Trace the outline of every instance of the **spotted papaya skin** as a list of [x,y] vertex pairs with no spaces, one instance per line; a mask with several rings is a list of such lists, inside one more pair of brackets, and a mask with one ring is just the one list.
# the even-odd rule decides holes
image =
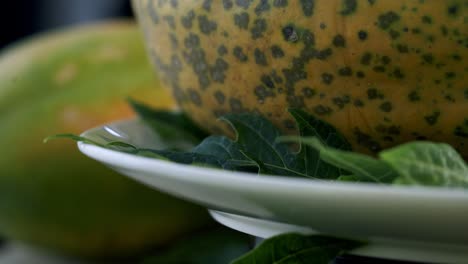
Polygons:
[[134,0],[133,4],[145,34],[146,41],[152,60],[164,82],[173,92],[180,106],[201,125],[214,132],[224,130],[217,118],[221,115],[232,112],[254,112],[262,114],[287,133],[294,133],[296,129],[287,111],[288,107],[301,108],[332,124],[342,132],[358,151],[373,153],[404,142],[415,140],[428,140],[448,142],[468,158],[468,0],[424,0],[418,1],[396,0],[392,1],[382,0],[228,0],[218,1],[200,0],[180,1]]

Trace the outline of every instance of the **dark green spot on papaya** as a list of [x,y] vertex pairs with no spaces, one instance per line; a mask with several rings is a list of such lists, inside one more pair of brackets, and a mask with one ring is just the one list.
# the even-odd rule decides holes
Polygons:
[[223,0],[223,6],[226,11],[230,10],[233,6],[233,1],[231,0]]
[[386,71],[386,70],[385,66],[379,65],[378,66],[374,66],[373,69],[374,72],[382,73]]
[[351,68],[349,67],[342,67],[344,68],[340,68],[338,71],[338,74],[341,76],[352,76],[353,72]]
[[421,95],[419,95],[418,91],[411,91],[408,95],[408,100],[411,102],[416,102],[421,101]]
[[334,76],[332,74],[328,73],[324,73],[321,75],[322,81],[323,83],[329,85],[333,82],[334,78]]
[[390,28],[391,26],[391,25],[400,20],[400,16],[396,13],[392,11],[390,11],[383,14],[379,15],[377,24],[381,29],[386,30]]
[[254,55],[256,64],[263,66],[267,66],[267,60],[265,55],[260,49],[256,48],[254,52]]
[[439,112],[441,111],[434,111],[433,113],[424,117],[424,118],[428,125],[433,126],[437,123],[438,119],[439,118],[441,113]]
[[434,58],[432,54],[428,53],[427,54],[423,54],[422,57],[425,63],[429,64],[433,64],[434,60]]
[[363,54],[361,58],[360,62],[362,65],[366,65],[366,66],[370,65],[371,61],[373,57],[373,55],[371,53],[367,52]]
[[310,48],[315,45],[315,35],[311,32],[308,30],[302,30],[300,38],[302,39],[302,41],[306,47],[304,48]]
[[390,31],[389,29],[389,34],[392,39],[395,40],[399,38],[401,34],[399,34],[401,33],[393,29],[391,29]]
[[172,30],[175,30],[176,24],[175,25],[175,20],[173,16],[164,16],[163,19],[168,25]]
[[311,98],[315,96],[316,95],[316,91],[313,89],[309,87],[304,87],[302,90],[303,95],[307,98]]
[[440,27],[441,32],[443,36],[447,36],[448,34],[448,30],[447,26],[443,25]]
[[309,17],[313,15],[314,11],[315,4],[315,0],[300,0],[303,12],[303,14],[307,17]]
[[215,64],[211,69],[210,74],[211,72],[211,78],[216,82],[220,83],[224,83],[225,77],[225,73],[227,69],[228,71],[229,65],[226,61],[221,58],[218,58],[215,63]]
[[242,13],[234,15],[234,21],[235,25],[239,27],[241,29],[247,30],[249,25],[249,14],[246,12],[242,12]]
[[320,60],[325,60],[330,57],[333,53],[333,50],[330,48],[329,48],[319,51],[316,52],[316,58]]
[[268,97],[273,97],[275,96],[274,92],[270,89],[267,88],[262,85],[260,85],[255,88],[255,92],[254,92],[256,96],[259,103],[264,103],[265,99]]
[[285,54],[283,50],[280,46],[276,45],[273,45],[271,48],[271,50],[273,58],[281,58],[285,56]]
[[299,36],[294,26],[290,25],[288,25],[282,29],[282,32],[284,40],[289,42],[293,42],[293,43],[298,41],[299,40]]
[[221,105],[225,103],[225,100],[226,98],[223,92],[221,91],[216,91],[214,95],[215,98],[218,103],[219,104]]
[[200,43],[200,39],[199,39],[198,35],[194,34],[195,33],[190,33],[189,36],[184,39],[184,44],[187,49],[191,49],[199,47]]
[[336,47],[344,47],[346,46],[346,42],[344,37],[343,36],[339,34],[340,35],[336,35],[333,39],[333,45]]
[[154,1],[148,1],[148,4],[147,9],[148,7],[150,17],[153,24],[159,24],[160,20],[160,18],[159,14],[156,10],[156,7],[154,5]]
[[346,105],[350,103],[350,96],[348,95],[347,95],[340,97],[336,97],[332,98],[332,100],[333,104],[337,106],[339,109],[343,109]]
[[171,0],[170,3],[172,8],[177,8],[178,6],[178,0]]
[[432,18],[429,16],[426,15],[421,18],[422,23],[427,24],[432,24],[433,22]]
[[393,107],[392,103],[388,101],[387,101],[383,103],[378,107],[382,110],[382,111],[387,113],[392,111]]
[[461,56],[457,54],[453,54],[452,57],[453,60],[456,61],[462,61],[462,57]]
[[200,30],[202,33],[207,35],[217,30],[217,26],[216,22],[212,21],[209,20],[206,15],[201,15],[203,16],[198,16],[198,21]]
[[463,128],[462,126],[456,126],[453,133],[455,136],[464,138],[468,138],[468,130]]
[[288,0],[274,0],[273,3],[274,7],[280,8],[285,7],[288,5]]
[[237,113],[243,112],[243,107],[242,103],[239,99],[235,98],[230,98],[229,100],[229,104],[232,112]]
[[454,72],[446,72],[445,74],[445,78],[448,79],[454,79],[456,77],[456,73]]
[[322,105],[318,105],[314,107],[314,113],[321,116],[328,115],[330,115],[333,111],[330,107]]
[[226,46],[224,45],[220,45],[218,48],[218,54],[219,56],[223,56],[227,54],[228,52],[228,50]]
[[188,15],[182,16],[181,20],[181,24],[187,29],[191,29],[193,25],[193,21],[195,17],[195,14],[193,10],[190,11],[186,14]]
[[251,29],[251,35],[253,40],[264,37],[263,36],[263,35],[267,29],[267,23],[265,19],[261,18],[260,19],[256,19],[253,23],[253,27]]
[[411,33],[417,35],[422,33],[420,32],[422,32],[420,28],[412,28],[411,31]]
[[269,1],[270,0],[261,0],[259,4],[255,7],[255,13],[256,15],[260,15],[265,12],[269,11],[271,7]]
[[379,152],[382,149],[379,143],[375,140],[369,135],[365,133],[362,132],[359,128],[355,128],[354,130],[354,134],[356,139],[356,142],[360,145],[375,153],[375,152]]
[[305,106],[304,102],[304,98],[302,96],[288,95],[287,97],[288,105],[293,108],[303,108]]
[[208,12],[212,11],[211,10],[212,0],[205,0],[202,6],[203,8],[204,9]]
[[390,64],[391,60],[391,58],[387,56],[382,56],[381,61],[384,65],[386,65]]
[[275,88],[275,85],[272,79],[269,75],[262,75],[261,80],[263,84],[267,87],[272,89]]
[[357,0],[342,0],[342,9],[340,12],[341,15],[346,16],[353,14],[357,9],[358,5]]
[[243,51],[242,47],[238,46],[236,46],[233,50],[233,55],[241,62],[246,62],[248,61],[248,57],[247,56]]
[[188,90],[190,101],[197,106],[200,107],[203,105],[202,100],[200,95],[197,91],[193,89],[190,89]]
[[364,102],[363,101],[359,99],[355,99],[353,105],[354,103],[354,106],[358,107],[362,107],[364,106]]
[[449,16],[453,16],[454,17],[458,15],[459,14],[459,10],[460,8],[458,4],[453,4],[455,5],[451,5],[447,8],[447,12]]
[[377,90],[376,88],[369,88],[367,91],[367,95],[369,100],[382,99],[384,98],[384,95]]
[[450,102],[454,103],[456,101],[454,97],[452,95],[448,94],[444,96],[444,100],[445,99]]
[[396,45],[397,50],[401,53],[408,53],[409,51],[409,49],[407,45],[405,44],[397,44],[397,47]]
[[245,9],[247,9],[249,7],[253,0],[236,0],[236,2],[237,6],[241,7]]
[[175,49],[177,49],[179,44],[178,45],[178,40],[176,36],[172,33],[171,34],[170,32],[169,37],[171,44],[171,46]]
[[393,72],[393,76],[398,79],[404,79],[405,77],[405,76],[401,69],[399,68],[395,68]]
[[358,33],[358,38],[362,41],[366,40],[368,37],[368,33],[366,31],[362,30],[361,29]]

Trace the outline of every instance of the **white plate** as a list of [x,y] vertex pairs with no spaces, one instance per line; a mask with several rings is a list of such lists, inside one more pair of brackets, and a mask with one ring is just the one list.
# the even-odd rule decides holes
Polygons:
[[[230,216],[242,215],[247,220],[268,220],[264,223],[283,223],[294,228],[278,229],[282,231],[312,230],[322,233],[368,240],[373,245],[384,245],[394,248],[396,244],[410,253],[392,257],[410,260],[459,263],[465,263],[468,258],[468,191],[456,189],[390,186],[354,183],[321,181],[307,179],[260,175],[219,170],[185,165],[118,152],[79,142],[79,149],[85,154],[126,175],[157,189],[200,204],[217,211],[228,212]],[[111,140],[123,141],[141,147],[154,148],[162,145],[156,135],[139,120],[127,120],[88,130],[83,136],[104,142]],[[238,228],[243,221],[237,218],[237,229],[253,234],[258,234],[248,228]],[[382,252],[374,251],[361,254],[389,257]],[[430,257],[423,257],[421,248],[427,249],[425,253]],[[272,235],[276,232],[267,232],[264,236]],[[433,256],[441,256],[439,260]]]

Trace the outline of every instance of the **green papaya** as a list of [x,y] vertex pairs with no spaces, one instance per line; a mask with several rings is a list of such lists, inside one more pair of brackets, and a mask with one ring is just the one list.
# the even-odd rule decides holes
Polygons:
[[124,98],[128,96],[162,109],[174,108],[174,103],[169,93],[160,87],[149,65],[138,28],[133,22],[117,21],[94,24],[45,33],[22,41],[3,51],[0,55],[0,144],[2,151],[0,158],[0,235],[8,239],[72,255],[87,257],[122,257],[134,255],[151,247],[160,246],[192,230],[200,228],[210,223],[208,214],[201,208],[158,192],[117,174],[80,154],[73,142],[55,141],[43,145],[43,138],[62,132],[79,133],[94,126],[119,119],[128,118],[133,115]]

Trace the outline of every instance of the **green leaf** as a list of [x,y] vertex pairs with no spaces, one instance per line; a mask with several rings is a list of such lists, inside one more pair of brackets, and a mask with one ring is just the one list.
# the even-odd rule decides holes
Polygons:
[[197,146],[190,151],[192,152],[207,155],[212,155],[220,158],[225,160],[234,159],[243,159],[244,155],[240,151],[239,145],[235,142],[226,137],[220,136],[210,136],[204,140]]
[[187,142],[192,145],[196,145],[209,135],[200,128],[182,112],[178,111],[156,110],[128,98],[128,102],[141,119],[150,127],[167,143],[174,145],[174,143]]
[[244,113],[246,114],[230,114],[222,117],[221,119],[229,124],[233,128],[236,133],[236,143],[244,155],[242,160],[256,163],[260,169],[260,172],[265,174],[289,176],[308,177],[308,176],[294,167],[294,154],[287,144],[275,141],[280,135],[280,131],[269,121],[259,115]]
[[244,256],[230,263],[233,264],[251,264],[264,263],[287,264],[307,264],[311,263],[322,264],[328,264],[338,256],[348,251],[363,245],[363,243],[355,241],[323,236],[305,236],[297,234],[284,234],[268,239],[255,249]]
[[98,146],[105,146],[93,140],[73,134],[65,133],[67,134],[61,134],[53,135],[48,137],[43,140],[44,143],[48,143],[50,141],[60,139],[69,139],[73,140],[77,142],[82,142]]
[[[281,135],[280,131],[270,122],[266,119],[258,115],[248,114],[233,114],[222,117],[223,120],[229,123],[236,133],[236,141],[240,150],[245,154],[245,158],[250,160],[258,165],[260,173],[276,175],[303,177],[322,179],[336,179],[345,172],[339,168],[321,161],[317,150],[307,146],[301,146],[299,152],[295,152],[286,143],[277,140]],[[301,135],[308,136],[318,136],[327,144],[345,149],[351,149],[350,145],[339,133],[336,129],[329,125],[300,110],[291,109],[290,112],[296,121]]]
[[[325,122],[318,119],[302,110],[294,109],[290,109],[289,111],[295,120],[301,137],[317,137],[324,145],[345,150],[351,150],[351,146],[343,136],[332,126]],[[303,144],[299,141],[295,141],[300,143],[300,151],[293,160],[297,162],[296,168],[299,170],[304,170],[305,174],[311,177],[325,179],[335,179],[341,175],[345,174],[347,172],[341,170],[340,168],[327,163],[320,159],[320,155],[318,150],[306,144]]]
[[286,144],[278,143],[276,142],[276,138],[280,136],[279,130],[270,122],[258,115],[250,114],[230,114],[222,117],[221,120],[223,120],[230,124],[236,133],[236,141],[239,145],[239,147],[243,149],[247,155],[251,156],[257,160],[260,160],[266,164],[272,164],[284,167],[288,166],[287,156],[291,151]]
[[238,232],[225,229],[218,229],[207,233],[203,233],[183,240],[171,246],[155,256],[147,257],[141,264],[226,264],[249,251],[250,237]]
[[205,155],[210,155],[215,157],[220,160],[221,166],[223,169],[232,170],[249,171],[259,173],[259,167],[257,163],[253,161],[241,150],[240,145],[236,142],[226,137],[220,136],[210,136],[204,140],[190,152]]
[[460,155],[449,145],[441,143],[419,142],[412,142],[381,152],[380,155],[381,159],[386,162],[401,175],[402,179],[398,180],[398,184],[452,187],[468,187],[468,166]]
[[320,151],[320,158],[326,162],[335,166],[351,172],[356,180],[364,182],[387,183],[393,182],[398,176],[397,172],[385,162],[365,155],[353,152],[340,150],[325,146],[316,138],[301,138],[302,143],[314,147]]
[[294,118],[298,126],[300,133],[300,137],[315,137],[319,139],[323,144],[330,147],[347,151],[351,151],[352,149],[351,145],[339,131],[335,128],[329,124],[322,120],[318,119],[304,111],[299,109],[289,109],[289,111]]

